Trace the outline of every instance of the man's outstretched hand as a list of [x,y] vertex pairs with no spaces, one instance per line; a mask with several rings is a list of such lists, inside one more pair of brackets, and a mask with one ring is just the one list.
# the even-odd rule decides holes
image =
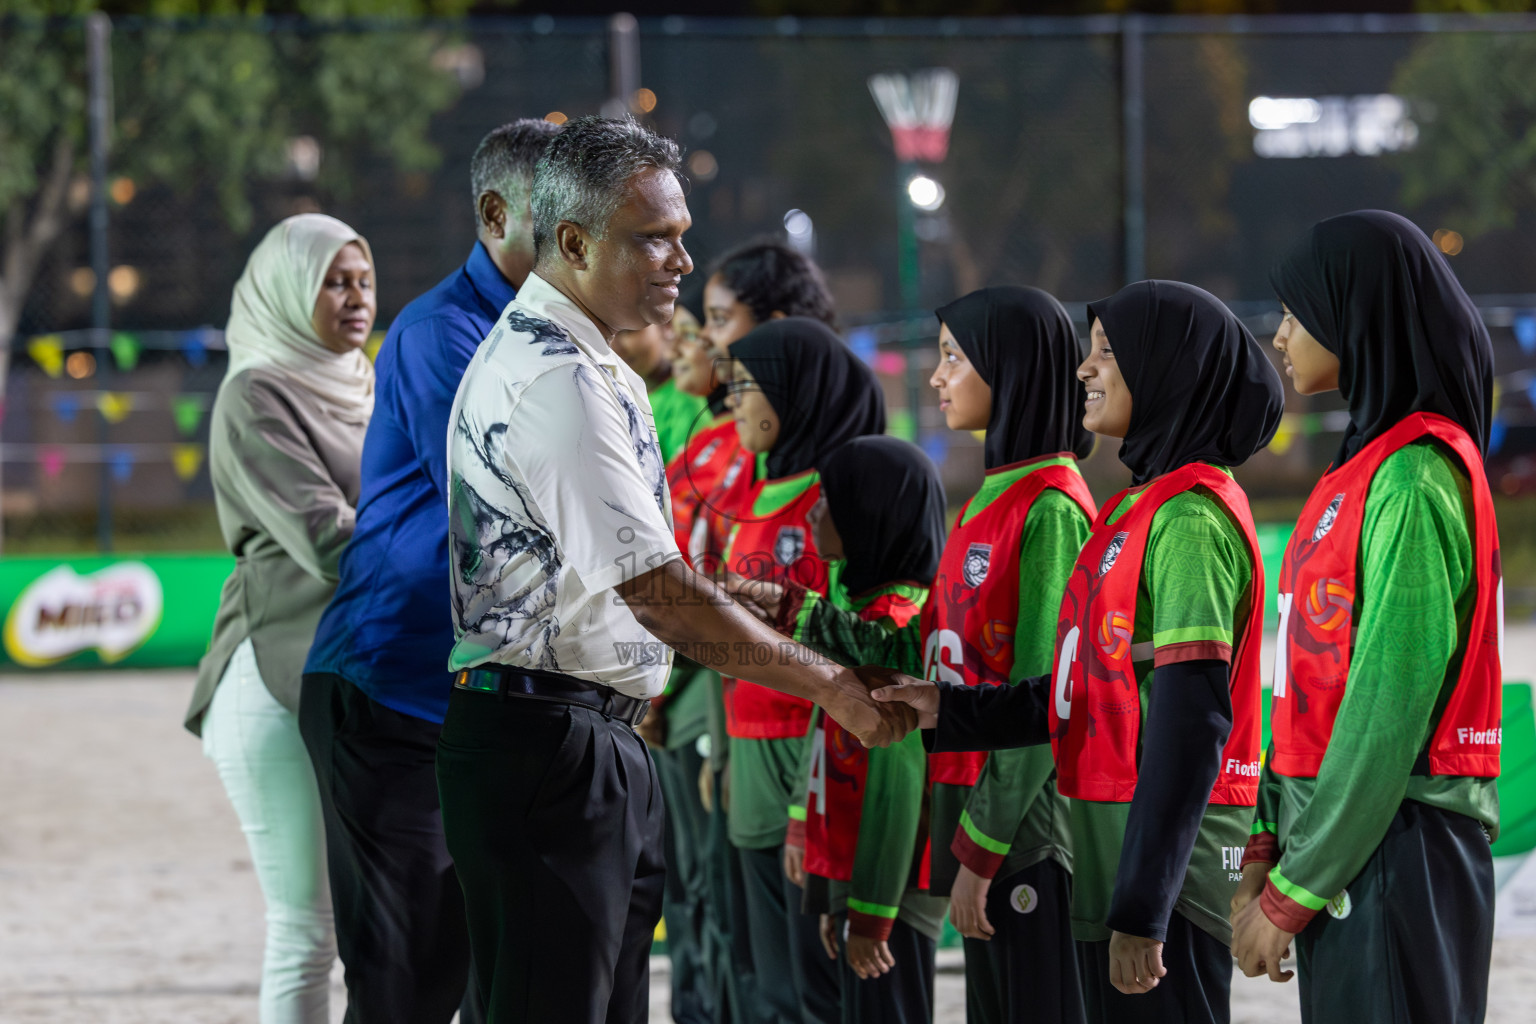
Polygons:
[[882,703],[872,698],[870,691],[874,687],[887,685],[888,678],[902,679],[907,678],[890,670],[872,666],[863,666],[855,669],[839,671],[835,694],[822,702],[823,709],[836,721],[869,748],[885,747],[900,741],[917,726],[916,714],[904,703]]
[[908,707],[915,713],[917,728],[932,729],[937,727],[940,699],[937,683],[912,677],[888,669],[867,667],[858,670],[861,674],[870,673],[866,678],[870,681],[872,698],[888,706],[898,705]]

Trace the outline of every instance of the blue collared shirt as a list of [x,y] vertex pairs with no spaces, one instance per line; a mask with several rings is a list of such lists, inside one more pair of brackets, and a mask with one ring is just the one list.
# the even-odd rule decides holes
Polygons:
[[375,407],[362,452],[362,481],[354,536],[340,559],[340,583],[318,627],[304,671],[340,675],[380,703],[405,714],[441,723],[445,715],[453,678],[446,668],[454,637],[449,585],[447,435],[451,408],[464,370],[514,292],[479,242],[464,265],[432,289],[407,305],[391,326],[377,356]]

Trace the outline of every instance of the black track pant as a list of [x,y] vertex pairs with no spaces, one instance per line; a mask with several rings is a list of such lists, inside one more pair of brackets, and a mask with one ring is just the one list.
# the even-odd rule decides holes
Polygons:
[[1472,818],[1405,800],[1390,825],[1386,837],[1354,880],[1296,939],[1302,1019],[1307,1024],[1440,1024],[1480,1024],[1485,1016],[1493,936],[1494,882],[1489,843],[1480,823]]
[[819,939],[819,916],[801,913],[802,890],[789,881],[783,872],[783,847],[756,850],[738,849],[746,896],[748,922],[758,997],[768,1012],[765,1018],[775,1024],[839,1024],[841,1016],[837,966],[825,954]]
[[[926,1024],[933,1020],[934,1008],[936,942],[898,918],[886,943],[896,964],[890,971],[874,979],[860,979],[847,964],[846,956],[839,957],[839,973],[842,989],[842,1009],[841,1024]],[[836,925],[838,934],[843,935],[846,916],[839,914]]]
[[666,857],[668,868],[663,909],[666,926],[667,950],[671,965],[671,1013],[676,1024],[713,1024],[717,1018],[714,995],[706,967],[704,943],[707,916],[711,913],[706,865],[709,819],[699,797],[698,780],[703,761],[692,743],[673,750],[652,750],[667,808]]
[[1079,943],[1079,959],[1088,1020],[1093,1024],[1230,1024],[1230,998],[1233,964],[1229,946],[1176,912],[1171,916],[1161,956],[1167,973],[1151,992],[1127,996],[1114,988],[1109,981],[1109,940]]
[[438,748],[437,768],[446,836],[463,888],[475,964],[491,1024],[645,1024],[648,1018],[649,953],[661,910],[665,871],[663,800],[649,752],[631,727],[584,706],[454,689]]
[[304,677],[299,715],[301,732],[315,769],[322,806],[339,954],[344,964],[348,1001],[345,1024],[447,1024],[462,1006],[461,1022],[474,1024],[485,1019],[470,977],[470,949],[461,889],[444,837],[434,765],[440,725],[383,706],[340,676],[313,673]]
[[1071,875],[1054,859],[1045,859],[1004,878],[995,879],[988,893],[986,915],[996,933],[987,941],[964,939],[968,1024],[1006,1024],[1026,1020],[1068,1024],[1084,1024],[1085,1012],[1070,916]]

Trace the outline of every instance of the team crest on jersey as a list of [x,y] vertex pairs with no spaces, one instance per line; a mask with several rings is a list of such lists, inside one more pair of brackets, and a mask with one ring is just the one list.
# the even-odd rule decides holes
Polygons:
[[1320,540],[1332,529],[1345,496],[1342,492],[1335,496],[1319,518],[1310,540],[1314,544]]
[[1097,575],[1102,578],[1113,568],[1129,536],[1127,531],[1121,531],[1114,535],[1102,556]]
[[744,464],[743,460],[736,459],[728,468],[722,480],[721,487],[723,489],[731,487],[737,479],[741,471]]
[[774,544],[774,558],[780,566],[789,567],[797,563],[804,553],[806,537],[804,528],[789,526],[783,526],[779,531]]
[[709,443],[695,458],[692,463],[693,468],[698,468],[704,466],[712,458],[723,442],[721,438],[716,438]]
[[962,566],[962,576],[966,585],[971,588],[979,587],[988,575],[990,566],[991,544],[973,543],[968,547]]

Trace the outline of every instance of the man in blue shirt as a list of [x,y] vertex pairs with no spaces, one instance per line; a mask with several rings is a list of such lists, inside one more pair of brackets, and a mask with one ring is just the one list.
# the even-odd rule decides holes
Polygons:
[[462,1004],[466,1024],[483,1020],[478,994],[466,991],[470,957],[462,891],[444,840],[434,767],[435,750],[454,679],[446,668],[454,637],[449,591],[446,443],[450,410],[463,372],[481,342],[532,270],[533,246],[529,199],[535,165],[558,126],[529,118],[500,127],[483,139],[470,162],[478,240],[465,265],[401,310],[377,355],[375,408],[362,453],[362,482],[355,533],[340,562],[340,583],[318,627],[305,669],[300,708],[301,731],[315,767],[324,816],[337,939],[348,991],[347,1024],[447,1024]]

